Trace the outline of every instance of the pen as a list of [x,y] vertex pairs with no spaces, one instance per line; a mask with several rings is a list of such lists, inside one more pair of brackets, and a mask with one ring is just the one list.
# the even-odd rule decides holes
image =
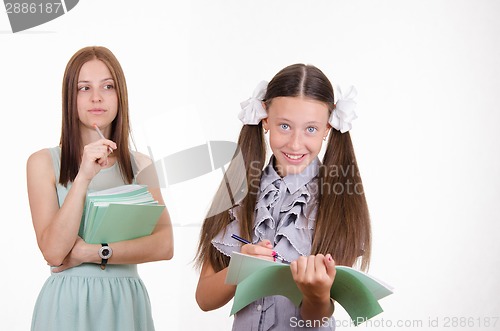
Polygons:
[[[106,139],[102,133],[97,125],[97,124],[94,123],[93,125],[96,131],[100,137],[102,139]],[[108,146],[108,148],[109,154],[113,153],[113,149],[112,148]]]
[[[231,236],[232,238],[237,240],[245,244],[252,244],[249,241],[243,238],[242,238],[235,234],[232,234]],[[277,259],[280,260],[282,263],[289,264],[288,262],[284,260],[284,258],[277,253],[278,252],[273,251],[273,257],[275,261]]]

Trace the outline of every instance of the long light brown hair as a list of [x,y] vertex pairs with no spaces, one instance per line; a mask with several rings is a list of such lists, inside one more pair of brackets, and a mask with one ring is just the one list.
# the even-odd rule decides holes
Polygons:
[[66,67],[63,78],[62,91],[62,125],[60,142],[61,148],[61,166],[59,183],[66,186],[68,182],[72,182],[78,173],[81,160],[81,154],[83,149],[80,131],[80,123],[77,108],[78,79],[82,66],[87,62],[96,59],[100,60],[106,65],[110,72],[114,81],[118,99],[118,110],[116,118],[113,120],[112,125],[110,140],[116,142],[118,148],[114,151],[124,180],[130,184],[133,180],[133,173],[130,156],[129,145],[129,138],[130,130],[127,87],[125,77],[120,64],[114,55],[109,49],[99,46],[92,46],[83,48],[76,52],[69,61]]
[[[371,229],[368,209],[351,139],[348,132],[343,133],[332,128],[318,176],[319,183],[318,202],[318,209],[312,245],[311,254],[331,254],[337,265],[352,266],[358,262],[362,270],[368,270],[371,252]],[[239,203],[241,207],[237,216],[240,223],[240,236],[251,241],[254,222],[255,205],[266,154],[264,135],[261,121],[258,125],[243,125],[237,143],[245,164],[245,174],[237,174],[240,167],[231,162],[228,168],[227,177],[245,176],[248,184],[248,193]],[[269,83],[264,100],[268,110],[274,97],[304,97],[323,102],[328,105],[330,114],[335,108],[333,87],[322,71],[311,65],[295,64],[282,69]],[[213,247],[210,241],[232,221],[228,211],[206,218],[201,230],[195,266],[199,267],[208,261],[217,272],[228,265],[230,259]],[[226,185],[223,180],[216,194],[208,215],[213,215],[212,211],[220,204],[220,200],[226,194]]]

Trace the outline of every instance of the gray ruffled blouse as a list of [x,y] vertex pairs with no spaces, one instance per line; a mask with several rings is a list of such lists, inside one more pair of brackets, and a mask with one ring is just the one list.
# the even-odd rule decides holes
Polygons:
[[[255,244],[265,239],[270,240],[276,252],[282,256],[286,261],[291,262],[302,256],[310,255],[317,210],[318,177],[320,162],[317,158],[300,173],[280,177],[273,166],[274,162],[273,156],[261,176],[260,190],[255,209],[255,219],[251,242]],[[277,330],[335,330],[335,321],[333,317],[324,321],[323,326],[316,328],[301,328],[300,309],[294,306],[293,302],[282,296],[271,296],[257,300],[235,314],[233,330],[254,330],[258,331]],[[230,237],[234,234],[240,235],[237,209],[241,206],[235,206],[230,212],[232,220],[225,229],[218,234],[212,241],[212,245],[224,255],[230,256],[233,251],[240,251],[241,243]]]

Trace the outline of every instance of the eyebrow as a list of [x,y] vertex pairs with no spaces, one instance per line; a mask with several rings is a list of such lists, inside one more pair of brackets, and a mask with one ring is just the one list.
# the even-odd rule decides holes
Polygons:
[[[114,81],[113,78],[107,78],[103,79],[99,82],[103,82],[110,81],[108,80]],[[91,81],[84,80],[80,80],[82,81],[78,81],[78,83],[88,83]]]

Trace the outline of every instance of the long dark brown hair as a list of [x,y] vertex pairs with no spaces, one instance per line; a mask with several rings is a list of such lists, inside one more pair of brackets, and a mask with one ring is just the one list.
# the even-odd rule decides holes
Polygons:
[[[318,176],[319,183],[318,202],[318,209],[312,245],[311,254],[331,254],[337,265],[352,266],[358,262],[362,270],[368,270],[371,252],[371,229],[368,209],[350,135],[331,128],[329,138]],[[264,135],[261,121],[258,125],[243,125],[238,140],[239,151],[243,155],[245,174],[236,173],[243,167],[236,166],[234,160],[228,167],[227,176],[230,178],[245,175],[249,190],[246,195],[239,203],[241,207],[237,216],[240,223],[240,236],[251,241],[254,222],[255,205],[266,155]],[[311,65],[295,64],[282,69],[269,83],[264,100],[268,110],[274,97],[304,97],[323,102],[328,105],[330,114],[335,107],[333,86],[321,70]],[[220,203],[220,199],[226,194],[226,185],[223,180],[216,194],[211,207],[202,227],[195,266],[200,267],[204,262],[209,262],[216,272],[228,266],[229,258],[220,252],[211,244],[211,240],[231,222],[231,216],[227,211],[216,215],[212,213]]]
[[76,52],[69,61],[66,67],[63,79],[62,90],[62,126],[60,142],[61,148],[61,157],[60,184],[66,186],[68,182],[72,182],[78,173],[81,160],[81,154],[83,149],[80,131],[80,123],[77,108],[78,79],[82,66],[87,62],[96,59],[100,60],[106,65],[110,72],[114,81],[118,99],[118,110],[116,118],[113,120],[112,125],[110,140],[116,142],[118,148],[114,151],[124,180],[130,184],[133,180],[133,171],[131,163],[129,147],[129,135],[130,131],[128,101],[128,96],[126,82],[124,74],[120,64],[114,55],[109,49],[99,46],[92,46],[83,48]]

